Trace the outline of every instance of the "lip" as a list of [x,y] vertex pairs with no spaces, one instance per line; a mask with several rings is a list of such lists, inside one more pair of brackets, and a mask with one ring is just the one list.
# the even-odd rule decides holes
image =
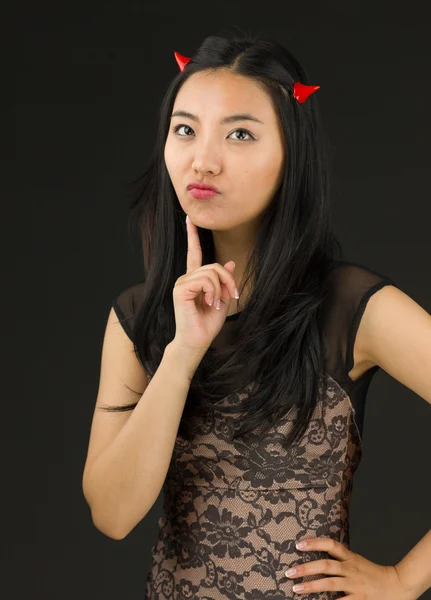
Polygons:
[[201,199],[210,198],[217,195],[217,192],[212,191],[214,190],[206,189],[192,188],[188,191],[193,197]]
[[215,193],[220,193],[216,188],[212,186],[207,184],[203,184],[196,182],[192,182],[187,186],[187,190],[197,189],[202,190],[207,190],[211,191]]

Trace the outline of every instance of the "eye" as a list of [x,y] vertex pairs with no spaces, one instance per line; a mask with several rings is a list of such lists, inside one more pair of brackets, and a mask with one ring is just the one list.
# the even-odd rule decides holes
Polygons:
[[[248,141],[255,140],[254,136],[247,130],[243,128],[239,128],[230,134],[231,136],[233,133],[240,132],[238,131],[243,132],[251,138],[243,140],[239,139],[236,141]],[[174,134],[175,133],[180,137],[191,137],[187,135],[181,135],[176,132],[178,132],[180,128],[184,127],[189,130],[193,131],[193,129],[187,125],[183,124],[178,124],[180,125],[175,126],[173,130]]]
[[[188,126],[183,124],[179,124],[181,125],[178,125],[173,128],[173,132],[176,133],[177,133],[180,128],[183,127],[190,129],[192,129]],[[178,137],[188,137],[186,136],[181,136],[181,135]]]
[[[243,132],[247,135],[252,139],[254,140],[255,139],[249,131],[245,129],[241,128],[238,129],[231,133],[231,136],[234,133],[239,132],[237,131]],[[242,141],[249,141],[247,140],[239,140]]]

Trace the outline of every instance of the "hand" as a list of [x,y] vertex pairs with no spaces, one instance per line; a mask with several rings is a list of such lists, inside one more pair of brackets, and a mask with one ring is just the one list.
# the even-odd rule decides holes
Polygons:
[[[219,262],[202,266],[202,252],[197,227],[189,218],[186,225],[188,242],[187,263],[187,272],[178,278],[173,289],[173,295],[176,326],[176,332],[172,343],[180,347],[185,351],[200,352],[203,356],[220,330],[225,322],[231,299],[236,297],[234,289],[238,287],[234,275],[234,264],[231,260],[223,266]],[[220,308],[216,307],[216,299],[220,299]]]
[[353,552],[341,543],[331,538],[320,537],[307,539],[307,547],[297,549],[305,551],[326,551],[338,560],[325,559],[294,565],[297,573],[289,578],[302,577],[315,574],[324,574],[332,576],[303,583],[303,589],[298,591],[294,585],[293,592],[300,594],[304,594],[329,591],[333,592],[338,591],[348,594],[338,600],[416,600],[412,592],[404,587],[400,580],[395,566],[385,566],[374,563]]

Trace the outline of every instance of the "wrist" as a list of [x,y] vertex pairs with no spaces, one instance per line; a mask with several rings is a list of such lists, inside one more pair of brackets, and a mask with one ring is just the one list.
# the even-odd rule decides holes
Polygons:
[[176,372],[185,373],[189,381],[191,381],[206,351],[186,347],[179,343],[174,339],[165,347],[164,356],[167,356],[172,362]]

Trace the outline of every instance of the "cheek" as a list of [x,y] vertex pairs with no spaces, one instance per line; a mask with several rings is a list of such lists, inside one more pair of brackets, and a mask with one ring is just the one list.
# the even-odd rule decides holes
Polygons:
[[262,166],[260,174],[262,184],[266,189],[266,194],[270,197],[272,197],[273,193],[279,188],[283,174],[283,156],[280,154],[273,154]]
[[255,163],[252,167],[248,167],[246,172],[244,174],[243,183],[251,193],[255,193],[258,191],[260,196],[265,195],[265,193],[270,194],[272,190],[276,185],[280,175],[280,170],[282,166],[279,156],[273,155],[267,155],[261,160]]
[[168,148],[165,154],[165,161],[167,169],[173,181],[178,178],[182,179],[183,174],[187,168],[183,157],[176,151],[170,152]]
[[172,164],[172,153],[171,151],[169,142],[166,142],[164,150],[164,158],[166,166],[169,172],[170,170],[171,172]]
[[165,163],[168,170],[172,177],[178,171],[179,163],[179,157],[178,153],[174,150],[173,146],[168,139],[165,145],[164,154]]

